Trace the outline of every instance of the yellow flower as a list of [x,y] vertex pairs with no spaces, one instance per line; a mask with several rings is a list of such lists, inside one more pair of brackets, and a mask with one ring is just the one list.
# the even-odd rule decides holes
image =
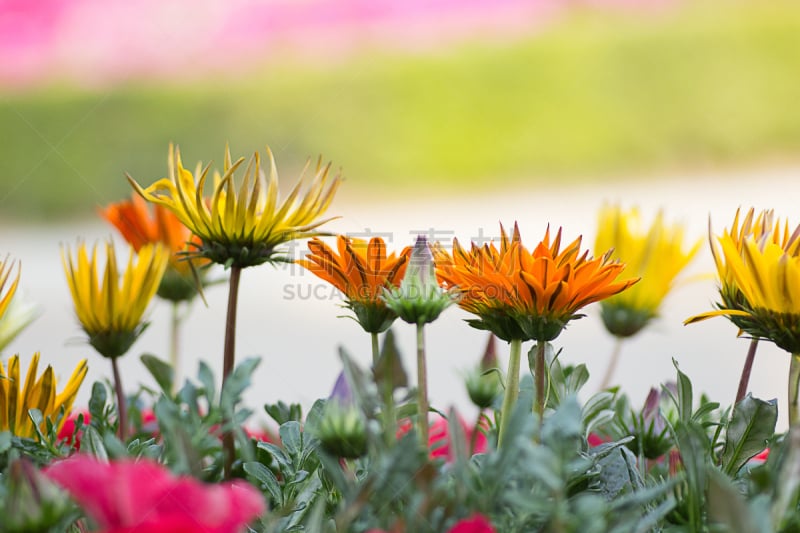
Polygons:
[[198,293],[198,285],[202,283],[199,267],[207,265],[208,261],[203,259],[195,260],[186,257],[190,242],[196,247],[201,242],[184,226],[172,212],[160,205],[151,206],[142,197],[134,193],[131,199],[110,204],[99,211],[100,215],[117,228],[126,241],[138,251],[143,245],[161,243],[170,250],[169,265],[162,280],[157,293],[161,297],[172,302],[189,301]]
[[54,423],[63,408],[63,415],[57,425],[57,430],[61,430],[88,370],[86,360],[80,361],[61,393],[56,393],[56,378],[52,368],[49,364],[43,373],[37,380],[37,372],[40,353],[35,353],[28,369],[24,384],[20,379],[20,362],[17,354],[8,360],[8,373],[0,362],[0,431],[9,431],[17,436],[31,438],[35,436],[34,426],[28,414],[29,409],[38,409],[45,418],[49,418]]
[[140,248],[138,255],[130,247],[128,263],[124,271],[118,269],[113,243],[107,241],[105,269],[101,279],[99,272],[100,266],[97,256],[97,246],[93,247],[90,258],[84,243],[80,244],[75,257],[67,250],[62,249],[62,261],[78,318],[89,339],[90,344],[105,357],[116,358],[127,351],[146,326],[142,321],[142,317],[159,284],[169,260],[170,251],[161,245],[145,245]]
[[177,147],[173,156],[174,168],[170,170],[170,177],[161,179],[145,189],[129,177],[129,181],[139,194],[149,201],[163,206],[173,212],[182,223],[202,240],[196,254],[227,266],[246,267],[276,260],[277,247],[292,240],[321,235],[316,229],[330,219],[318,220],[328,207],[340,182],[339,174],[330,179],[329,165],[322,167],[318,164],[313,178],[305,193],[301,194],[302,178],[281,204],[278,199],[278,176],[272,152],[267,148],[270,165],[269,182],[265,180],[259,154],[255,153],[246,168],[243,180],[237,192],[233,175],[245,159],[232,162],[229,149],[225,148],[224,175],[214,174],[214,192],[209,202],[204,197],[204,189],[209,167],[201,171],[197,183],[191,172],[183,167]]
[[34,320],[37,318],[40,312],[39,308],[36,304],[26,300],[21,292],[17,292],[5,310],[4,314],[0,318],[0,350],[4,349],[14,338]]
[[310,239],[308,246],[310,252],[305,259],[296,262],[343,292],[347,300],[347,306],[353,310],[360,325],[369,333],[379,333],[385,331],[396,318],[396,314],[388,308],[382,298],[385,289],[398,287],[404,277],[412,250],[408,247],[404,248],[399,255],[392,253],[387,255],[386,245],[381,237],[374,237],[368,242],[339,235],[337,239],[337,251],[333,250],[318,238]]
[[468,322],[475,327],[489,330],[502,339],[509,341],[534,339],[543,342],[555,339],[570,320],[582,317],[576,311],[587,305],[619,293],[635,283],[637,279],[617,281],[617,277],[625,267],[622,263],[611,261],[607,253],[595,259],[580,251],[581,236],[561,250],[561,229],[551,243],[549,226],[542,241],[530,252],[522,244],[517,224],[510,240],[501,226],[501,244],[499,250],[493,243],[480,247],[473,243],[471,250],[466,252],[454,238],[452,257],[439,246],[435,251],[438,277],[449,287],[457,287],[461,295],[459,305],[480,318]]
[[14,296],[18,286],[21,272],[19,266],[17,269],[17,274],[10,286],[6,290],[6,285],[8,282],[15,262],[9,262],[8,257],[5,261],[0,261],[0,318],[5,314]]
[[711,246],[721,283],[720,292],[723,302],[718,305],[718,309],[689,318],[685,323],[691,323],[714,316],[726,316],[743,331],[754,337],[769,339],[781,348],[794,353],[800,352],[800,225],[790,233],[788,221],[781,224],[779,219],[772,225],[773,211],[763,211],[754,220],[751,208],[739,229],[739,210],[736,215],[731,231],[726,231],[716,239],[716,245],[712,237]]
[[601,303],[603,321],[610,333],[619,337],[628,337],[638,332],[656,315],[663,300],[673,287],[676,278],[699,250],[700,243],[699,239],[689,250],[684,247],[684,228],[677,224],[670,226],[663,221],[663,213],[659,212],[651,225],[645,232],[642,228],[639,210],[635,208],[625,212],[619,206],[605,206],[600,211],[597,237],[595,243],[595,253],[602,254],[607,250],[613,249],[612,257],[625,262],[627,274],[640,277],[641,281],[628,290],[608,298]]

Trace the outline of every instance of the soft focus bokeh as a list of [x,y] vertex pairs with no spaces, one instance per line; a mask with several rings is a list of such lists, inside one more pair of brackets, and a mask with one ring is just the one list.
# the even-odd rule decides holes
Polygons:
[[[237,156],[271,145],[284,186],[292,184],[308,157],[324,156],[347,178],[329,213],[343,216],[328,229],[363,237],[378,233],[399,250],[421,232],[434,241],[489,239],[517,219],[530,247],[541,238],[548,223],[591,248],[597,211],[605,201],[640,207],[646,219],[663,207],[666,219],[684,222],[692,240],[706,235],[709,215],[717,231],[730,223],[737,207],[773,208],[793,224],[800,222],[800,107],[796,105],[800,76],[800,5],[792,1],[727,0],[283,0],[181,1],[0,0],[0,251],[22,260],[22,289],[44,312],[1,356],[38,352],[65,377],[79,358],[90,357],[89,381],[109,375],[105,363],[80,338],[59,261],[59,243],[92,242],[114,232],[97,217],[96,208],[130,195],[124,172],[146,185],[165,175],[168,142],[179,144],[187,167],[200,160],[221,166],[226,141]],[[306,404],[328,393],[338,373],[337,343],[344,344],[362,363],[369,361],[369,340],[353,321],[343,319],[337,292],[296,267],[250,269],[242,279],[238,356],[263,355],[252,405],[282,399]],[[674,376],[672,359],[718,402],[732,403],[747,344],[724,318],[686,328],[680,321],[707,308],[716,297],[710,257],[705,246],[691,267],[697,279],[667,297],[662,318],[626,345],[617,379],[634,398],[643,400],[650,387]],[[452,403],[469,410],[461,376],[479,360],[486,337],[463,324],[464,312],[451,308],[428,330],[432,402],[442,410]],[[208,290],[209,307],[195,303],[183,332],[183,373],[194,374],[199,357],[220,369],[226,292],[222,285]],[[592,307],[587,318],[573,323],[556,342],[567,362],[586,362],[598,384],[613,344]],[[755,395],[766,399],[783,396],[789,357],[763,342],[750,384]],[[151,327],[122,362],[132,392],[137,379],[150,383],[136,355],[146,350],[167,358],[167,306],[154,307]],[[396,325],[410,367],[414,332]],[[290,251],[299,258],[305,244]]]

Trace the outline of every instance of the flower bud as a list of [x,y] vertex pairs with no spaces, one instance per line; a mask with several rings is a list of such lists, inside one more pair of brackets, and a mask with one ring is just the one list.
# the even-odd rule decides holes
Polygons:
[[492,370],[484,372],[476,370],[468,374],[465,382],[468,394],[472,402],[480,409],[485,409],[489,408],[494,404],[494,400],[501,394],[502,390],[500,378],[496,370]]
[[365,420],[357,408],[350,406],[343,406],[334,399],[327,403],[322,417],[316,429],[316,435],[320,442],[322,448],[327,452],[335,456],[346,459],[355,459],[364,455],[367,450],[367,433]]
[[601,306],[601,317],[606,328],[612,335],[622,338],[633,336],[646,326],[656,315],[648,310],[642,309],[638,309],[621,304],[608,303]]
[[31,462],[23,458],[12,463],[9,468],[8,493],[0,499],[0,514],[3,518],[2,531],[12,533],[24,533],[36,531],[50,531],[61,530],[58,526],[72,510],[68,495],[58,488],[40,472],[36,468]]
[[472,402],[480,409],[486,409],[492,406],[496,397],[502,393],[502,383],[497,368],[496,341],[496,336],[490,333],[484,353],[477,368],[468,374],[465,382],[468,394]]
[[424,236],[420,235],[415,243],[405,275],[399,287],[385,291],[383,297],[387,307],[396,313],[400,318],[409,323],[421,325],[432,322],[438,318],[442,311],[456,301],[455,294],[444,290],[439,286],[436,276],[432,253]]

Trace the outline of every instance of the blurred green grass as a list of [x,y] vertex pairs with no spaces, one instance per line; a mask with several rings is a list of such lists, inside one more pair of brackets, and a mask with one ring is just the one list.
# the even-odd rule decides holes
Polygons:
[[[215,75],[207,81],[129,86],[101,92],[52,87],[28,94],[5,94],[0,105],[0,161],[0,217],[35,220],[87,215],[94,207],[129,194],[124,171],[146,184],[166,174],[166,145],[173,140],[182,147],[185,163],[221,159],[226,140],[239,156],[271,144],[283,177],[293,179],[308,156],[322,155],[344,169],[348,188],[363,196],[390,191],[392,195],[411,196],[422,187],[434,194],[506,186],[636,173],[649,174],[678,169],[795,159],[800,147],[800,109],[795,102],[800,80],[800,5],[779,1],[766,5],[750,2],[702,2],[649,17],[579,11],[521,42],[464,44],[423,56],[375,50],[344,61],[298,62],[289,56],[244,79]],[[188,80],[198,75],[187,65]]]

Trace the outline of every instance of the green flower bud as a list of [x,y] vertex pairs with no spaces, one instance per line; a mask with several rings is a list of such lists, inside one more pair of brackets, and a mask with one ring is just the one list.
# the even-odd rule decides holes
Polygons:
[[478,366],[472,372],[468,373],[465,382],[468,394],[472,402],[480,409],[486,409],[492,406],[495,400],[502,392],[502,384],[498,368],[498,364],[496,352],[496,336],[490,333],[484,353]]
[[436,278],[432,253],[424,236],[420,235],[417,239],[404,277],[399,287],[385,291],[383,297],[387,307],[408,323],[422,325],[432,322],[437,319],[441,312],[455,302],[457,297],[454,293],[445,291],[440,287]]
[[613,336],[624,338],[633,336],[646,326],[656,315],[650,311],[643,309],[636,309],[622,304],[602,302],[601,307],[601,317],[606,328]]
[[51,482],[29,461],[23,458],[12,463],[9,468],[8,493],[0,496],[0,514],[3,518],[0,530],[10,533],[30,533],[34,532],[64,530],[59,526],[71,512],[72,507],[68,495]]
[[480,409],[485,409],[489,408],[494,404],[494,400],[502,393],[502,390],[500,378],[496,370],[490,370],[483,372],[477,369],[468,374],[466,380],[466,386],[468,394],[472,402]]
[[348,459],[355,459],[364,455],[367,450],[367,433],[365,420],[359,411],[354,407],[344,407],[334,400],[330,400],[326,405],[323,415],[316,429],[316,435],[320,442],[322,448],[327,452],[338,457]]
[[190,301],[199,293],[197,283],[202,283],[202,273],[198,270],[198,275],[199,279],[197,281],[190,270],[183,272],[177,270],[169,265],[162,278],[156,294],[161,298],[171,302],[175,302]]

